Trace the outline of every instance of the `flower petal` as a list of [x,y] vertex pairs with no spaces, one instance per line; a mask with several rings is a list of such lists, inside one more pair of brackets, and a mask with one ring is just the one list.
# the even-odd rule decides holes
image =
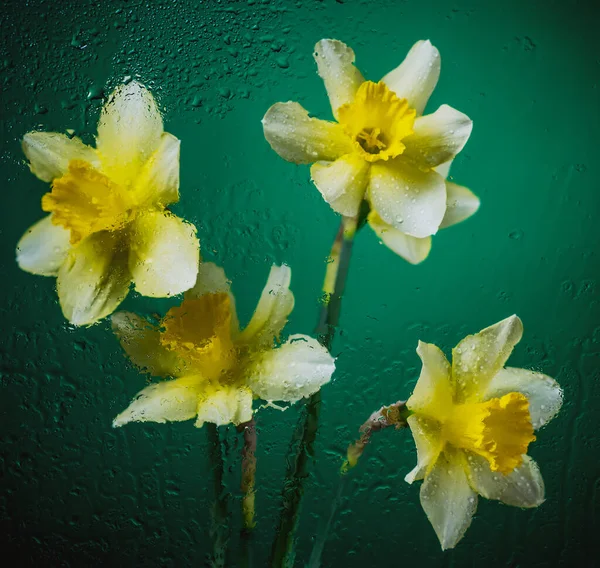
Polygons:
[[150,211],[141,214],[131,223],[130,236],[131,241],[129,261],[129,266],[135,285],[136,291],[145,296],[158,297],[177,295],[191,288],[196,281],[199,259],[199,245],[194,226],[167,212]]
[[519,392],[526,396],[529,402],[529,410],[533,427],[539,429],[550,421],[560,410],[563,400],[563,391],[557,382],[549,376],[524,369],[508,367],[500,370],[489,383],[485,396],[486,401],[492,398],[500,397],[512,392]]
[[113,422],[113,427],[119,427],[130,422],[154,422],[161,423],[188,420],[195,417],[198,409],[198,399],[202,384],[202,379],[197,376],[187,376],[178,379],[164,381],[148,386],[137,394],[127,409],[118,415]]
[[20,239],[16,249],[17,263],[22,270],[34,274],[46,276],[56,276],[60,267],[66,259],[70,249],[70,232],[62,227],[53,223],[50,214],[30,227]]
[[346,216],[353,217],[358,214],[361,203],[364,198],[369,178],[370,165],[356,153],[352,153],[343,156],[330,163],[316,163],[311,166],[311,176],[312,180],[321,193],[326,202],[328,202],[334,211]]
[[523,464],[507,475],[491,471],[489,463],[485,458],[473,453],[469,453],[466,460],[469,465],[469,478],[472,486],[480,495],[488,499],[498,500],[508,505],[526,508],[538,507],[544,500],[545,488],[540,471],[535,461],[527,455],[523,455]]
[[421,504],[438,537],[443,550],[454,548],[464,535],[470,525],[477,506],[477,495],[470,487],[462,461],[456,452],[450,453],[445,451],[438,459],[431,471],[425,478],[420,491],[420,498]]
[[467,188],[446,180],[447,204],[446,212],[440,225],[440,229],[446,228],[467,219],[475,213],[479,208],[481,200]]
[[269,276],[251,320],[240,335],[240,342],[251,343],[256,347],[272,347],[274,338],[278,338],[294,306],[294,296],[289,288],[291,280],[291,268],[286,265],[279,266],[273,265],[270,271]]
[[304,335],[292,335],[283,346],[265,352],[256,358],[246,371],[247,378],[246,383],[257,396],[267,401],[276,401],[295,402],[304,397],[308,397],[316,392],[329,381],[335,369],[334,359],[325,348],[314,339]]
[[368,222],[378,237],[387,247],[410,263],[413,264],[418,264],[428,257],[431,247],[431,237],[418,238],[407,235],[394,227],[383,221],[375,211],[371,211],[368,216]]
[[416,109],[418,114],[422,114],[427,102],[437,83],[439,77],[441,61],[439,51],[433,46],[429,40],[421,40],[415,43],[400,66],[393,70],[383,77],[382,81],[401,98],[406,98],[411,106]]
[[407,402],[407,406],[412,412],[439,420],[443,420],[452,406],[453,396],[453,390],[450,378],[451,367],[443,353],[437,346],[419,341],[416,351],[422,362],[422,368],[419,378],[412,394]]
[[436,172],[444,178],[447,179],[453,162],[453,160],[448,160],[450,161],[445,162],[434,168]]
[[69,162],[73,160],[83,160],[95,166],[100,163],[95,149],[86,145],[77,137],[71,138],[63,134],[54,132],[29,132],[24,135],[22,142],[22,148],[29,162],[31,172],[43,181],[48,182],[65,174],[68,169]]
[[136,182],[136,191],[139,195],[139,202],[156,206],[165,206],[179,201],[180,169],[180,140],[168,133],[163,133],[158,147],[142,168]]
[[124,183],[133,181],[143,163],[151,157],[160,144],[163,127],[163,121],[153,96],[145,87],[133,81],[125,85],[121,85],[115,89],[102,109],[98,126],[97,149],[100,154],[104,170],[115,182]]
[[441,436],[441,426],[437,421],[413,414],[407,420],[413,436],[417,450],[417,464],[414,469],[405,476],[405,481],[410,484],[417,480],[423,479],[435,463],[443,447],[443,440]]
[[377,162],[372,165],[369,192],[371,204],[383,220],[394,227],[411,236],[422,238],[435,234],[444,216],[446,208],[446,192],[444,179],[434,171],[424,172],[408,162],[400,158],[387,162]]
[[60,303],[64,316],[73,324],[78,326],[90,325],[112,313],[128,294],[131,278],[127,265],[127,251],[123,248],[121,240],[122,234],[105,231],[90,235],[73,248],[59,270],[57,280],[57,290]]
[[339,124],[309,117],[309,113],[299,104],[295,102],[277,103],[268,110],[262,121],[265,137],[273,150],[285,160],[299,164],[306,164],[321,161],[334,161],[339,157],[352,151],[354,147],[350,139]]
[[453,350],[452,373],[456,388],[455,401],[461,403],[468,400],[477,401],[483,400],[492,379],[504,366],[516,344],[520,341],[523,331],[523,326],[521,321],[517,316],[513,315],[473,335],[468,336],[459,343]]
[[165,377],[177,375],[178,366],[177,355],[173,352],[168,350],[161,344],[159,328],[140,316],[130,312],[120,311],[111,316],[112,329],[119,340],[123,349],[134,364],[142,370],[156,376]]
[[364,81],[362,74],[354,65],[355,55],[352,49],[342,42],[334,39],[324,39],[316,43],[314,57],[318,67],[318,72],[325,84],[334,115],[337,119],[337,111],[342,105],[353,102],[357,90]]
[[205,422],[211,422],[218,426],[232,423],[236,425],[249,421],[252,417],[252,391],[246,387],[224,386],[220,386],[218,390],[214,391],[209,394],[203,393],[200,397],[200,401],[198,405],[196,427],[202,427]]
[[464,147],[470,136],[472,129],[472,121],[468,116],[447,105],[442,105],[434,113],[424,116],[418,117],[415,121],[413,128],[413,134],[402,140],[406,147],[404,154],[422,167],[431,168],[438,166],[454,158]]

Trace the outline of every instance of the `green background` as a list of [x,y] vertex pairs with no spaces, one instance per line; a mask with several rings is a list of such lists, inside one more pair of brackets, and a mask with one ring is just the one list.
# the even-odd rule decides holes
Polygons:
[[[242,320],[247,322],[273,261],[291,264],[296,305],[286,333],[310,333],[315,328],[326,258],[339,221],[310,183],[308,169],[283,162],[264,141],[260,120],[271,103],[296,99],[317,117],[330,118],[328,102],[312,56],[314,42],[326,36],[351,44],[365,77],[376,80],[399,64],[415,40],[430,38],[442,54],[442,74],[428,110],[447,102],[474,119],[473,136],[453,167],[453,178],[482,197],[477,216],[436,236],[429,259],[413,268],[385,248],[367,228],[357,238],[334,355],[340,357],[333,381],[323,389],[323,420],[299,529],[297,566],[305,566],[337,490],[339,458],[373,409],[408,396],[420,369],[415,350],[418,339],[437,344],[447,352],[463,337],[516,312],[524,321],[525,334],[509,363],[556,376],[566,392],[563,410],[538,436],[529,453],[541,463],[548,499],[538,510],[519,510],[483,500],[467,536],[454,551],[442,553],[418,500],[418,488],[402,481],[416,460],[408,431],[386,431],[378,435],[348,482],[323,555],[323,566],[503,566],[594,565],[599,550],[600,472],[599,396],[600,324],[597,214],[600,206],[600,175],[598,171],[600,44],[594,3],[567,1],[296,1],[40,1],[5,1],[1,15],[1,172],[0,273],[2,277],[0,542],[3,556],[15,554],[21,565],[203,566],[210,551],[211,476],[205,432],[188,423],[163,425],[135,424],[113,431],[110,421],[147,382],[126,360],[106,323],[75,330],[61,318],[53,280],[20,272],[13,257],[17,238],[41,216],[40,197],[48,187],[29,173],[18,142],[29,129],[73,130],[91,143],[103,98],[126,77],[135,77],[151,88],[164,112],[166,129],[181,138],[181,200],[173,210],[197,224],[204,258],[221,263],[232,280]],[[287,447],[300,405],[282,413],[270,408],[259,412],[257,527],[254,539],[254,566],[265,566],[276,521]],[[237,565],[239,514],[239,445],[234,428],[221,429],[228,442],[227,477],[232,513],[231,566]],[[178,300],[149,300],[132,294],[123,306],[144,313],[163,312]]]

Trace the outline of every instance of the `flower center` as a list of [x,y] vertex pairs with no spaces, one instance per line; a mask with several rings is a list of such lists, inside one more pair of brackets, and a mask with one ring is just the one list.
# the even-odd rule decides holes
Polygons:
[[53,181],[52,191],[42,197],[42,210],[52,213],[52,223],[63,226],[71,232],[70,242],[75,244],[92,233],[104,230],[114,231],[121,228],[135,216],[134,201],[125,189],[95,169],[87,162],[80,160],[74,160],[69,163],[68,173]]
[[176,352],[185,364],[198,370],[205,379],[212,380],[219,379],[222,374],[232,368],[237,358],[231,335],[231,325],[232,315],[229,295],[224,293],[217,294],[206,294],[198,298],[184,300],[180,306],[172,308],[168,311],[162,322],[163,328],[160,338],[161,344],[170,350]]
[[375,83],[367,80],[360,86],[352,103],[344,105],[338,109],[339,122],[344,126],[347,133],[354,141],[358,150],[366,161],[388,160],[403,153],[405,145],[400,141],[413,133],[413,127],[416,114],[415,109],[410,108],[406,99],[399,99],[383,82]]
[[443,425],[442,433],[444,440],[456,447],[469,450],[482,456],[488,460],[492,471],[497,471],[506,475],[522,464],[522,456],[527,453],[528,444],[535,440],[529,409],[529,402],[523,394],[514,392],[482,403],[469,403],[456,406]]

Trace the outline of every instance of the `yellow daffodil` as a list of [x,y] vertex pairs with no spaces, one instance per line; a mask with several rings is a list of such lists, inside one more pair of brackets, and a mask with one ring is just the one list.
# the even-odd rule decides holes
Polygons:
[[181,293],[194,285],[199,264],[199,248],[195,227],[167,211],[166,206],[179,200],[179,139],[163,131],[163,121],[153,96],[140,84],[133,82],[116,88],[102,109],[95,148],[85,145],[79,138],[53,132],[28,132],[23,139],[23,150],[30,163],[30,170],[41,180],[52,184],[52,190],[42,197],[42,207],[49,215],[32,226],[18,242],[17,261],[21,269],[34,274],[57,277],[58,297],[65,317],[74,325],[89,325],[112,313],[127,295],[132,281],[140,294],[153,297],[164,297]]
[[536,507],[544,501],[544,484],[538,466],[527,454],[528,445],[535,439],[534,431],[543,426],[556,415],[562,405],[562,390],[552,378],[529,370],[503,367],[521,337],[523,329],[520,318],[513,316],[462,340],[452,351],[452,365],[435,345],[420,342],[417,351],[422,361],[423,367],[414,391],[406,404],[411,414],[407,419],[417,446],[418,464],[406,477],[407,483],[424,478],[420,493],[421,503],[444,549],[453,548],[464,535],[476,510],[478,495],[519,507]]
[[211,263],[203,263],[200,267],[197,286],[185,293],[183,304],[168,311],[158,327],[132,313],[120,312],[112,316],[113,328],[127,354],[137,366],[153,375],[173,378],[147,387],[139,393],[127,409],[115,419],[113,425],[117,427],[133,421],[163,422],[196,419],[195,425],[200,428],[206,421],[221,425],[230,423],[239,424],[252,419],[252,398],[257,397],[269,402],[280,401],[291,403],[315,393],[321,386],[329,381],[335,368],[334,360],[325,348],[314,339],[304,335],[293,335],[282,345],[274,347],[274,339],[278,338],[294,306],[294,297],[289,289],[291,270],[286,266],[273,266],[254,314],[246,328],[240,331],[233,298],[223,270]]
[[324,198],[336,212],[349,217],[357,217],[362,201],[366,199],[370,206],[369,224],[388,247],[411,263],[418,263],[425,259],[431,247],[431,235],[472,215],[478,209],[479,201],[469,190],[446,180],[449,163],[464,147],[472,131],[472,122],[467,116],[445,104],[432,114],[422,116],[426,104],[437,83],[440,71],[440,54],[429,41],[419,41],[411,49],[404,61],[377,83],[366,81],[354,64],[355,56],[351,48],[338,40],[324,39],[316,43],[315,54],[319,74],[324,81],[336,123],[310,117],[308,112],[296,102],[277,103],[268,110],[263,120],[264,134],[271,147],[285,160],[299,164],[312,164],[310,176]]

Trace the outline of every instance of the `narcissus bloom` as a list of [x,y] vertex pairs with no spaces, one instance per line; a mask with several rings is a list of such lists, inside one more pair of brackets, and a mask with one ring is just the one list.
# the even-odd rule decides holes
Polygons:
[[324,198],[334,210],[345,216],[357,216],[362,200],[367,200],[372,211],[368,222],[387,246],[410,262],[421,262],[428,255],[431,244],[430,238],[439,228],[451,225],[473,214],[479,206],[477,198],[467,189],[446,180],[447,164],[462,150],[472,131],[472,122],[466,115],[445,104],[432,114],[421,116],[438,79],[440,71],[440,52],[428,41],[419,41],[412,48],[403,62],[377,83],[366,81],[354,64],[354,51],[338,40],[323,39],[316,44],[315,55],[319,74],[324,80],[336,123],[310,117],[308,112],[296,102],[277,103],[268,110],[263,120],[264,134],[271,147],[285,160],[299,164],[312,164],[310,176]]
[[292,335],[283,345],[275,346],[274,341],[280,334],[294,305],[294,297],[289,289],[291,270],[286,266],[273,266],[254,314],[246,328],[240,331],[233,298],[223,270],[210,263],[200,265],[198,281],[195,287],[187,292],[181,306],[170,309],[158,327],[132,313],[120,312],[112,316],[113,328],[127,354],[137,366],[153,375],[173,378],[147,387],[138,394],[129,407],[114,420],[113,426],[120,426],[133,421],[167,422],[195,419],[195,425],[200,428],[206,421],[221,425],[230,423],[239,424],[251,420],[253,398],[257,397],[269,402],[282,401],[290,403],[311,395],[330,379],[335,368],[334,360],[325,348],[314,339],[305,335]]
[[407,419],[417,446],[418,464],[406,477],[407,483],[424,478],[420,493],[421,503],[444,549],[453,548],[464,535],[476,510],[478,495],[519,507],[536,507],[544,501],[544,484],[538,466],[527,454],[528,445],[535,440],[534,431],[543,426],[556,415],[562,404],[562,390],[553,378],[529,370],[503,367],[522,335],[522,323],[518,317],[512,316],[461,341],[452,351],[452,365],[435,345],[420,342],[417,351],[424,365],[414,391],[406,404],[412,415]]
[[153,297],[164,297],[181,293],[195,284],[199,260],[199,247],[195,227],[167,211],[166,206],[179,200],[179,139],[163,131],[163,121],[153,96],[140,84],[133,82],[116,88],[102,109],[95,148],[85,145],[79,138],[53,132],[28,132],[23,139],[23,150],[29,161],[31,171],[41,180],[52,184],[52,190],[42,197],[42,207],[49,215],[32,226],[18,242],[17,261],[21,269],[34,274],[57,277],[57,290],[63,314],[74,325],[89,325],[112,313],[127,295],[132,281],[140,294]]

